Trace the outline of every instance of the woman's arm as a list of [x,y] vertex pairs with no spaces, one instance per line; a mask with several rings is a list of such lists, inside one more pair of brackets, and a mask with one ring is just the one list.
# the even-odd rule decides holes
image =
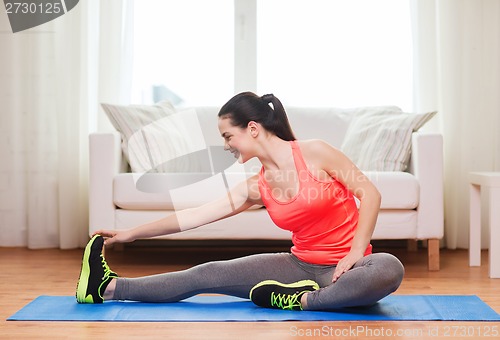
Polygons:
[[162,219],[149,223],[127,230],[120,231],[112,230],[99,230],[93,234],[99,234],[106,238],[105,244],[109,245],[114,243],[131,242],[138,239],[172,234],[191,229],[222,219],[235,215],[243,211],[256,204],[261,204],[260,194],[256,186],[259,177],[256,175],[241,183],[231,190],[225,197],[205,204],[198,207],[181,210],[173,213]]
[[345,272],[349,270],[364,254],[370,242],[375,226],[380,208],[381,196],[378,190],[373,184],[356,166],[352,161],[339,150],[322,141],[313,141],[314,145],[314,152],[321,160],[321,168],[334,178],[339,181],[356,197],[360,200],[358,225],[352,242],[349,254],[338,263],[333,279],[334,282]]

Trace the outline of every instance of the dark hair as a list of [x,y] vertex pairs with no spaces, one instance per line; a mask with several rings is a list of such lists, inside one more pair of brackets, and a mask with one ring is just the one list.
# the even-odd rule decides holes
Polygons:
[[223,117],[228,116],[231,120],[232,126],[238,126],[245,129],[250,121],[254,121],[261,124],[267,130],[282,139],[288,141],[296,140],[295,136],[292,130],[287,116],[283,106],[279,100],[272,94],[266,94],[261,97],[251,92],[244,92],[236,95],[227,102],[219,111],[218,117]]

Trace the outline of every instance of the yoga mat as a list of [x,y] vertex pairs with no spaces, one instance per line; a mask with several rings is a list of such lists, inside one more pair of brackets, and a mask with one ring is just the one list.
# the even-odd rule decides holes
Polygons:
[[6,320],[29,321],[117,321],[144,322],[148,321],[167,322],[203,322],[238,321],[242,322],[261,321],[379,321],[412,320],[427,321],[436,320],[459,321],[500,321],[500,315],[476,296],[438,295],[390,295],[371,307],[349,308],[332,311],[289,311],[261,308],[254,305],[251,301],[234,297],[219,295],[200,295],[175,303],[149,303],[109,301],[102,304],[77,304],[74,296],[40,296]]

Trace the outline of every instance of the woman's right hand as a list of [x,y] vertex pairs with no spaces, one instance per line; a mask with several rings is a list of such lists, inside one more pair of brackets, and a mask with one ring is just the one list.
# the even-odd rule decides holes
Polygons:
[[134,239],[131,234],[128,230],[123,231],[111,230],[99,230],[95,232],[94,232],[93,236],[98,234],[105,238],[104,239],[104,245],[106,246],[111,245],[115,243],[125,243],[134,241]]

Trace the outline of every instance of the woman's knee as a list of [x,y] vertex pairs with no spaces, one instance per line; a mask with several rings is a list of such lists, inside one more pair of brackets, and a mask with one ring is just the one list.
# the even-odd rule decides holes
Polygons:
[[391,254],[385,254],[384,263],[384,268],[386,268],[387,275],[389,279],[393,285],[395,291],[399,287],[403,279],[405,271],[404,267],[400,260],[395,256]]
[[392,290],[395,291],[400,285],[403,279],[405,271],[403,265],[399,259],[395,256],[391,254],[387,253],[375,253],[377,254],[372,254],[374,258],[372,259],[373,263],[377,265],[377,270],[381,275],[385,284],[383,285],[392,287]]

